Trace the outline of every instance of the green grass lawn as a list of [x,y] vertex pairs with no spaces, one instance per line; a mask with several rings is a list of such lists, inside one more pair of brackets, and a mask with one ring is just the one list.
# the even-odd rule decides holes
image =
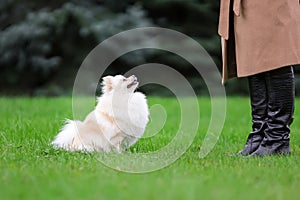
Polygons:
[[[200,127],[193,143],[186,153],[170,166],[154,172],[143,174],[130,174],[117,171],[106,167],[98,161],[98,154],[72,153],[52,149],[49,144],[63,124],[63,119],[72,117],[72,98],[0,98],[0,199],[98,199],[102,200],[125,199],[223,199],[299,199],[300,181],[300,98],[296,102],[295,120],[292,126],[291,147],[293,154],[286,157],[275,156],[262,158],[242,158],[235,155],[244,145],[251,123],[249,102],[248,98],[227,98],[227,118],[220,138],[212,151],[205,159],[200,159],[198,155],[206,129],[210,120],[209,98],[199,98],[199,107],[201,112]],[[161,103],[165,108],[168,116],[164,129],[152,138],[142,139],[129,150],[133,152],[150,152],[161,148],[170,142],[178,127],[180,113],[177,101],[173,99],[152,97],[148,99],[150,105]]]

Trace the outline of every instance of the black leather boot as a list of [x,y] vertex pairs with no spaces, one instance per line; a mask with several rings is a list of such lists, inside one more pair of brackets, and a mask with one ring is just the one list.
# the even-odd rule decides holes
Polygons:
[[290,148],[289,144],[290,138],[290,126],[293,120],[294,106],[295,89],[294,82],[294,75],[292,67],[284,67],[266,73],[267,86],[268,92],[268,114],[267,127],[264,132],[265,134],[264,138],[259,147],[256,151],[251,154],[251,156],[261,156],[277,154],[290,154]]
[[249,135],[247,139],[246,144],[243,150],[242,150],[237,154],[245,156],[249,155],[258,149],[258,148],[264,137],[264,131],[266,127],[267,113],[267,107],[268,103],[267,94],[267,87],[264,73],[260,73],[262,74],[253,75],[248,77],[250,96],[252,112],[252,131]]

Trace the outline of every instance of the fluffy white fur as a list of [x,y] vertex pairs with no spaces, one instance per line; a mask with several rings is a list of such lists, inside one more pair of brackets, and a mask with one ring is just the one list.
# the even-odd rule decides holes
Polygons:
[[55,148],[60,148],[71,151],[102,151],[109,152],[113,150],[121,152],[133,145],[143,134],[148,121],[149,111],[145,95],[139,92],[135,92],[135,89],[139,86],[135,76],[131,76],[127,78],[118,74],[117,76],[108,76],[103,78],[102,86],[103,95],[98,98],[98,102],[96,108],[87,116],[83,122],[79,121],[67,120],[66,124],[58,134],[52,143]]

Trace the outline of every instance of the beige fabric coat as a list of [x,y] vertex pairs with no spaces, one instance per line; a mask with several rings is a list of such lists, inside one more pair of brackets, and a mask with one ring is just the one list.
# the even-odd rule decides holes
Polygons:
[[219,34],[220,34],[222,41],[223,73],[223,83],[230,78],[235,77],[242,77],[252,75],[289,65],[300,64],[300,0],[220,0]]

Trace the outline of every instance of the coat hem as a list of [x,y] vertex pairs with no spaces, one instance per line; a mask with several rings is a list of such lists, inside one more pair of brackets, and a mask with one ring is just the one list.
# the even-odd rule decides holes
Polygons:
[[[238,72],[236,77],[239,78],[246,77],[262,73],[270,71],[284,67],[288,66],[292,66],[299,65],[300,63],[300,61],[295,61],[297,62],[291,62],[286,64],[278,65],[273,67],[265,68],[261,70],[251,73],[242,73]],[[229,80],[231,78],[229,77],[228,77]],[[233,78],[235,77],[230,77],[232,78]]]

